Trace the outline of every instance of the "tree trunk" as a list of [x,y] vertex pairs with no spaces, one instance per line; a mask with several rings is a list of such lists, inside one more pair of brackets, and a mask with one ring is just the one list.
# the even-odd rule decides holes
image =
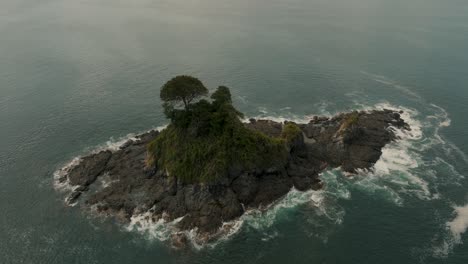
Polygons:
[[188,109],[188,104],[186,100],[186,98],[182,98],[186,112]]

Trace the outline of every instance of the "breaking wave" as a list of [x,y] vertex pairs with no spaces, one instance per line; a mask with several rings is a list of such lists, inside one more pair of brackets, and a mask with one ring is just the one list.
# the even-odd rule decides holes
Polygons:
[[447,222],[447,224],[446,224],[453,236],[453,237],[457,243],[461,243],[461,235],[467,231],[468,227],[468,204],[467,204],[463,206],[454,206],[454,210],[455,218],[451,221]]
[[[276,223],[282,214],[299,206],[305,205],[315,209],[315,213],[324,217],[326,220],[338,225],[343,222],[344,212],[343,208],[339,207],[329,206],[328,204],[336,203],[336,199],[342,198],[345,199],[350,199],[349,191],[342,187],[338,192],[330,192],[325,190],[300,192],[293,188],[286,196],[267,208],[260,210],[258,209],[246,211],[239,219],[224,223],[216,236],[216,239],[207,243],[200,242],[196,229],[185,231],[179,231],[175,226],[182,218],[169,222],[163,220],[164,217],[158,220],[151,219],[151,214],[147,212],[133,216],[130,223],[125,229],[128,231],[137,231],[147,236],[150,240],[167,241],[171,239],[172,235],[179,233],[184,234],[194,249],[213,248],[228,240],[234,235],[245,229],[254,229],[260,231],[265,231],[269,229]],[[275,237],[278,233],[264,232],[260,240],[267,241]],[[333,174],[333,172],[327,172],[323,174]]]
[[[410,125],[411,131],[391,128],[399,140],[389,144],[383,148],[381,157],[371,170],[361,171],[355,175],[350,175],[344,179],[353,183],[349,188],[359,190],[374,195],[378,195],[400,206],[404,205],[404,196],[410,196],[425,200],[438,199],[440,195],[437,190],[437,186],[431,185],[439,170],[448,170],[453,172],[454,178],[449,180],[453,183],[464,177],[449,163],[441,157],[429,160],[425,157],[428,151],[436,152],[442,150],[446,153],[454,153],[462,156],[462,152],[443,139],[439,132],[440,128],[450,125],[450,120],[446,111],[438,106],[430,105],[430,114],[424,115],[415,109],[391,104],[385,101],[372,106],[360,103],[355,103],[355,109],[366,111],[388,109],[396,111],[402,111],[401,116],[403,120]],[[288,115],[270,116],[266,110],[262,108],[262,114],[254,118],[270,119],[279,122],[289,120],[301,123],[307,123],[313,115],[304,116]],[[336,115],[340,112],[323,108],[318,113],[328,116]]]
[[[390,177],[392,180],[382,184],[376,184],[377,186],[391,189],[395,199],[403,204],[403,196],[414,195],[419,198],[437,205],[440,209],[434,211],[440,232],[435,234],[423,249],[419,249],[421,260],[428,257],[445,258],[451,253],[456,245],[463,243],[462,238],[468,227],[468,205],[460,206],[454,205],[453,195],[446,190],[454,191],[463,188],[462,183],[466,176],[458,171],[456,164],[464,167],[468,166],[468,156],[457,146],[440,133],[442,129],[451,125],[451,120],[447,111],[441,107],[429,102],[414,92],[412,88],[401,84],[384,76],[361,71],[362,74],[379,83],[403,93],[410,99],[418,110],[412,109],[404,109],[406,113],[410,113],[410,118],[404,117],[405,121],[409,121],[412,128],[420,127],[421,137],[405,138],[396,145],[391,143],[383,150],[383,154],[376,166],[376,174],[379,179]],[[399,185],[403,188],[394,189]],[[389,107],[387,102],[385,107]]]
[[[116,151],[129,140],[133,140],[134,141],[138,140],[136,136],[154,130],[160,130],[164,129],[167,125],[158,126],[140,133],[130,133],[125,136],[117,138],[112,137],[104,143],[99,145],[92,148],[86,148],[82,151],[80,155],[74,157],[59,168],[53,173],[53,186],[55,190],[63,192],[69,192],[73,190],[77,186],[72,186],[66,177],[71,170],[80,163],[83,157],[92,154],[107,150]],[[107,184],[104,181],[103,184]]]
[[[402,112],[401,117],[411,126],[411,131],[393,129],[399,139],[383,148],[381,157],[370,171],[361,171],[356,175],[343,177],[341,171],[325,172],[321,177],[326,183],[323,192],[330,194],[345,190],[349,199],[354,190],[366,193],[388,201],[398,206],[404,206],[406,200],[415,198],[431,203],[435,202],[445,204],[453,213],[451,217],[440,217],[440,233],[435,234],[428,247],[422,250],[424,256],[446,257],[452,252],[454,247],[462,242],[462,236],[468,228],[468,205],[462,206],[454,206],[448,195],[438,190],[461,187],[461,183],[465,176],[459,172],[454,164],[460,163],[468,165],[468,156],[455,145],[441,135],[441,130],[451,125],[451,120],[446,110],[434,104],[426,103],[408,87],[403,86],[389,80],[384,80],[382,76],[378,76],[381,80],[388,81],[388,85],[409,95],[417,101],[416,105],[418,109],[394,105],[387,102],[382,102],[371,106],[365,103],[355,102],[356,109],[361,110],[389,109]],[[277,121],[292,120],[298,122],[308,122],[308,116],[303,117],[292,115],[269,116],[266,110],[262,108],[262,114],[257,117],[271,119]],[[339,215],[343,216],[346,212],[340,205],[339,198],[331,203],[323,203],[319,205],[326,208],[339,208]],[[338,111],[323,108],[318,112],[322,115],[329,116],[337,114]],[[341,217],[327,220],[330,223],[335,222],[339,225]],[[341,188],[335,190],[330,183],[339,183]],[[325,237],[329,230],[319,230]],[[316,220],[311,217],[310,222],[323,220]],[[316,226],[324,226],[322,222]],[[315,233],[316,237],[322,235]],[[317,218],[318,214],[313,218]]]
[[[429,179],[423,177],[424,173],[436,165],[429,163],[423,158],[422,152],[434,146],[444,143],[438,132],[439,127],[450,125],[450,118],[441,110],[433,115],[421,118],[421,114],[417,110],[393,105],[386,103],[380,103],[370,107],[363,105],[357,105],[358,109],[366,111],[388,109],[398,111],[403,110],[401,117],[411,126],[411,131],[408,131],[392,128],[399,139],[382,149],[382,156],[371,171],[360,171],[356,176],[345,175],[338,169],[323,172],[320,176],[326,185],[322,190],[302,192],[293,189],[283,198],[265,210],[249,210],[239,219],[225,224],[221,229],[225,231],[217,241],[206,244],[198,243],[195,229],[185,233],[194,248],[213,247],[226,240],[240,231],[246,229],[252,229],[260,231],[261,235],[260,240],[267,241],[277,236],[277,232],[261,232],[263,231],[271,231],[273,225],[281,220],[282,216],[301,206],[306,206],[313,215],[308,218],[307,223],[312,226],[312,234],[326,240],[328,231],[343,223],[346,211],[339,201],[351,199],[353,190],[358,190],[387,200],[399,206],[403,206],[406,195],[424,200],[439,199],[439,195],[435,189],[431,187]],[[174,227],[176,222],[167,223],[162,220],[152,222],[146,214],[134,216],[127,230],[136,230],[145,234],[152,239],[164,241],[169,239],[173,232],[177,232]],[[302,116],[287,114],[274,116],[270,116],[266,108],[259,109],[260,115],[253,117],[282,122],[287,120],[302,123],[308,123],[312,116]],[[329,116],[339,113],[331,111],[323,110],[319,113]],[[440,159],[436,166],[443,164],[449,167],[451,165]],[[326,230],[317,227],[329,226]]]
[[367,192],[378,193],[400,206],[404,203],[403,194],[409,194],[417,197],[421,199],[431,199],[437,197],[437,194],[433,194],[429,188],[429,183],[418,172],[423,162],[421,153],[417,150],[420,143],[426,139],[421,121],[418,120],[419,112],[415,110],[401,106],[397,107],[387,103],[381,103],[372,108],[363,107],[364,110],[381,109],[390,109],[396,111],[402,111],[401,118],[410,125],[411,130],[409,131],[402,129],[391,128],[395,134],[398,140],[386,145],[382,150],[382,155],[371,171],[360,171],[355,177],[354,187]]
[[[450,125],[451,121],[446,111],[435,105],[428,105],[422,113],[416,109],[393,105],[385,101],[372,106],[356,103],[355,109],[362,110],[390,109],[402,112],[401,117],[411,126],[411,132],[392,128],[399,139],[383,148],[381,157],[371,171],[361,171],[355,175],[345,175],[338,169],[323,172],[320,176],[326,185],[322,190],[302,192],[293,189],[283,198],[272,205],[266,210],[249,210],[239,219],[224,224],[216,241],[205,244],[201,243],[197,237],[197,230],[191,230],[184,233],[195,249],[200,249],[206,247],[210,248],[222,243],[243,230],[253,229],[259,231],[261,241],[267,241],[279,235],[277,231],[270,232],[274,224],[282,220],[284,215],[300,207],[305,207],[310,214],[304,223],[310,226],[311,234],[326,241],[329,233],[343,223],[346,212],[341,200],[350,200],[353,192],[358,191],[386,200],[398,206],[404,206],[405,199],[412,197],[426,201],[437,200],[442,198],[438,190],[439,185],[457,184],[463,177],[452,164],[452,159],[461,159],[468,163],[468,159],[463,152],[440,135],[440,129]],[[133,216],[129,225],[124,229],[141,233],[151,240],[166,241],[178,231],[175,226],[180,219],[168,223],[162,219],[152,220],[149,213],[144,213]],[[467,227],[467,206],[463,207],[455,207],[456,217],[447,223],[455,245]],[[253,117],[282,122],[287,120],[307,124],[313,115],[294,115],[289,112],[290,108],[286,107],[272,117],[266,108],[259,109],[260,115]],[[60,181],[75,166],[80,162],[82,156],[74,158],[54,173],[54,185],[57,190],[70,191],[74,189],[68,182]],[[130,139],[136,140],[136,134],[130,134],[122,138],[112,139],[103,144],[84,153],[96,152],[106,150],[117,151],[119,147]],[[317,115],[331,116],[340,112],[329,109],[327,103],[320,103]],[[450,242],[445,241],[446,250],[451,250]],[[428,153],[434,154],[432,159],[427,158]],[[438,177],[438,175],[446,175],[448,171],[449,177]],[[443,246],[439,246],[440,251],[444,251]]]
[[434,235],[434,236],[431,240],[431,244],[427,250],[423,250],[424,257],[431,256],[438,258],[447,258],[453,251],[456,246],[463,243],[462,237],[468,229],[468,204],[461,206],[453,205],[450,207],[451,211],[451,215],[446,222],[442,222],[441,226],[442,232]]

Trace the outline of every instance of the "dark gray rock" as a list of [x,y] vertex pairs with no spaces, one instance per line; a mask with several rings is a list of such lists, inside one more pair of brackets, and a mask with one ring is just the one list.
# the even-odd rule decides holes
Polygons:
[[291,178],[284,172],[280,172],[276,174],[267,174],[262,176],[258,178],[258,190],[254,198],[252,203],[248,204],[249,207],[253,207],[266,206],[277,200],[289,192],[293,186]]
[[254,130],[256,130],[270,136],[278,137],[281,135],[282,129],[282,124],[280,123],[269,120],[265,120],[261,119],[260,120],[250,119],[250,123],[247,123],[246,126]]
[[105,170],[107,163],[113,154],[109,151],[103,151],[83,158],[79,165],[71,170],[68,176],[71,185],[80,185],[85,186],[89,185],[94,182],[99,175]]
[[257,178],[253,175],[248,173],[244,173],[234,180],[231,186],[233,191],[236,193],[237,197],[238,200],[242,203],[246,205],[253,201],[254,197],[258,190],[258,185]]
[[[151,220],[163,218],[169,221],[183,217],[177,226],[181,231],[196,228],[203,234],[212,234],[219,231],[223,223],[237,218],[244,213],[245,208],[254,208],[265,207],[284,196],[294,187],[300,191],[322,188],[322,183],[319,178],[319,173],[327,168],[341,167],[344,171],[354,172],[358,169],[370,169],[380,157],[382,148],[397,138],[390,128],[410,129],[397,112],[387,110],[379,111],[344,113],[331,118],[325,117],[315,117],[307,124],[297,124],[304,132],[288,143],[289,156],[287,164],[279,164],[275,167],[246,170],[238,164],[231,164],[226,177],[207,184],[186,184],[168,176],[163,168],[145,167],[146,145],[158,135],[159,131],[151,131],[126,142],[116,152],[104,151],[83,158],[79,165],[73,168],[68,175],[68,179],[72,185],[80,185],[69,197],[67,202],[74,203],[83,199],[85,206],[95,205],[98,211],[128,220],[134,213],[152,212]],[[251,129],[257,130],[271,136],[280,136],[283,124],[268,120],[251,120],[245,125]],[[180,233],[174,236],[175,247],[184,247],[187,238]],[[105,174],[107,185],[92,184]]]

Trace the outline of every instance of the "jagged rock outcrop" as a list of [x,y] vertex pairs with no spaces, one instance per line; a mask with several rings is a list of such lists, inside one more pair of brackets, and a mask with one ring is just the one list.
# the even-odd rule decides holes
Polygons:
[[[303,132],[288,144],[289,155],[288,162],[266,170],[252,170],[246,171],[234,165],[229,169],[228,177],[208,183],[185,183],[178,181],[176,177],[168,176],[163,168],[145,167],[146,145],[158,135],[159,131],[151,131],[125,143],[116,151],[103,151],[84,157],[78,165],[71,169],[62,181],[68,179],[69,183],[76,187],[67,200],[71,203],[79,202],[86,207],[93,206],[102,213],[118,216],[125,221],[130,219],[132,215],[145,212],[149,212],[153,221],[163,218],[168,221],[183,217],[176,225],[181,231],[195,228],[207,239],[218,231],[224,222],[238,218],[249,208],[264,208],[282,197],[294,187],[301,191],[321,188],[319,173],[327,168],[341,167],[344,171],[352,173],[359,169],[371,169],[381,155],[382,148],[397,137],[391,128],[410,129],[398,113],[390,110],[344,113],[331,118],[325,117],[315,117],[307,124],[297,124]],[[247,127],[275,137],[281,135],[283,124],[268,120],[255,120],[251,119]],[[177,234],[177,243],[183,243],[186,239]]]

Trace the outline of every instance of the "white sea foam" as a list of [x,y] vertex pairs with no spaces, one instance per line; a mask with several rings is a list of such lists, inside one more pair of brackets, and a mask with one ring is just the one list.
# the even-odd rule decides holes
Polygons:
[[248,99],[247,101],[246,96],[237,96],[236,98],[241,102],[244,104],[247,104],[248,103]]
[[[255,116],[251,118],[258,119],[265,119],[280,123],[282,123],[286,121],[290,121],[298,123],[307,123],[313,118],[306,116],[299,116],[293,115],[277,116],[262,115],[258,116]],[[250,117],[243,120],[244,122],[248,122]]]
[[463,206],[454,206],[454,212],[456,216],[455,217],[452,221],[447,222],[447,226],[450,230],[456,242],[461,243],[461,238],[462,234],[466,232],[468,228],[468,204],[467,204]]
[[258,107],[258,111],[263,114],[266,114],[267,113],[267,109],[264,107]]
[[100,178],[99,176],[100,180],[99,181],[102,187],[102,188],[106,188],[115,183],[119,181],[118,179],[114,180],[112,180],[108,172],[105,172]]
[[397,111],[402,111],[401,118],[410,126],[411,130],[390,128],[397,137],[397,141],[387,144],[382,150],[382,155],[371,170],[367,171],[359,171],[359,175],[354,177],[355,183],[360,189],[374,193],[378,193],[392,201],[398,205],[403,205],[404,200],[401,194],[414,195],[421,199],[434,199],[439,197],[439,195],[430,191],[429,184],[417,171],[423,162],[420,152],[418,150],[418,145],[425,140],[426,136],[423,131],[423,124],[418,120],[419,112],[413,109],[400,106],[395,106],[388,103],[379,103],[372,107],[361,105],[362,109],[366,111],[387,109]]
[[165,241],[169,239],[172,233],[176,231],[174,226],[182,219],[180,218],[170,222],[166,221],[162,218],[153,220],[152,215],[149,211],[144,213],[135,215],[132,216],[129,225],[125,228],[129,231],[137,231],[141,233],[145,233],[152,239],[156,239],[160,241]]
[[[435,234],[430,243],[429,248],[421,249],[423,259],[428,256],[446,258],[458,244],[463,243],[462,238],[468,227],[468,204],[464,206],[452,206],[450,199],[437,191],[440,185],[455,187],[461,185],[460,179],[465,178],[451,162],[457,161],[468,165],[467,155],[455,145],[441,135],[440,130],[451,125],[451,120],[446,110],[436,105],[421,102],[423,111],[426,115],[421,115],[418,111],[406,108],[398,107],[396,109],[403,109],[402,117],[410,126],[413,134],[401,134],[402,131],[396,131],[401,140],[385,146],[382,156],[375,166],[375,171],[367,175],[356,185],[368,190],[377,189],[383,193],[387,192],[391,200],[398,204],[403,205],[403,194],[412,195],[425,200],[439,199],[453,207],[455,217],[448,220],[442,218],[442,232]],[[377,108],[395,109],[389,103],[382,104]],[[367,184],[362,185],[363,181]]]
[[[73,158],[60,168],[56,170],[53,174],[53,185],[56,190],[64,192],[70,192],[74,190],[78,186],[72,186],[69,181],[67,177],[68,173],[76,166],[82,161],[83,156],[107,150],[114,151],[120,150],[118,149],[129,140],[138,141],[137,135],[145,133],[154,130],[160,131],[167,127],[167,125],[163,125],[151,129],[141,133],[131,133],[125,136],[115,139],[112,137],[107,141],[103,144],[90,148],[84,150],[82,155],[79,155]],[[101,184],[111,184],[111,182],[105,182],[105,181]]]
[[124,228],[128,231],[136,231],[142,234],[145,234],[149,240],[166,241],[170,240],[174,234],[180,234],[184,235],[195,249],[201,249],[205,247],[214,247],[221,242],[226,240],[239,231],[243,224],[243,220],[236,220],[223,223],[217,234],[214,234],[215,241],[206,243],[203,242],[204,238],[200,236],[196,228],[191,230],[183,231],[179,230],[176,226],[183,218],[183,216],[172,221],[166,221],[164,216],[158,219],[152,219],[153,214],[149,211],[132,216],[129,224]]
[[441,128],[447,127],[451,125],[451,120],[446,110],[434,104],[431,104],[431,107],[437,111],[432,115],[428,116],[428,118],[436,121],[434,132],[434,141],[439,144],[443,147],[446,154],[450,156],[454,154],[461,158],[466,163],[468,163],[468,156],[459,148],[454,144],[446,139],[442,138],[439,132]]
[[[403,205],[404,200],[400,194],[406,194],[415,196],[421,199],[436,199],[440,197],[438,193],[431,192],[428,181],[419,173],[426,168],[421,168],[424,164],[422,156],[422,151],[435,145],[445,143],[440,140],[436,140],[439,131],[435,131],[427,136],[423,130],[429,127],[436,126],[445,126],[450,124],[448,117],[442,114],[436,117],[436,124],[420,121],[421,116],[417,110],[401,106],[396,106],[387,102],[383,102],[372,106],[361,104],[357,104],[358,110],[369,111],[387,109],[397,111],[402,111],[401,118],[410,125],[411,130],[391,128],[399,140],[392,142],[383,148],[381,157],[374,166],[372,170],[366,171],[360,171],[358,175],[352,176],[354,184],[359,188],[365,191],[379,194],[398,205]],[[292,121],[299,123],[307,123],[311,120],[313,115],[300,116],[291,114],[276,116],[271,116],[266,113],[255,118],[269,119],[277,122]],[[322,109],[320,113],[329,112]],[[330,116],[338,114],[338,112],[328,115]]]
[[[326,221],[335,225],[341,224],[344,218],[345,211],[339,204],[339,199],[351,199],[351,188],[359,188],[387,199],[398,205],[403,205],[404,201],[402,194],[412,195],[425,200],[440,198],[439,194],[432,190],[429,183],[425,177],[436,177],[434,162],[456,172],[455,168],[449,162],[434,160],[432,164],[423,160],[422,154],[435,146],[442,146],[457,154],[467,160],[463,152],[446,142],[439,134],[439,129],[451,125],[446,110],[432,104],[433,114],[423,117],[417,110],[384,103],[380,103],[373,106],[360,105],[361,110],[374,110],[389,109],[397,111],[403,110],[401,117],[411,126],[411,131],[392,128],[399,139],[395,142],[389,144],[383,149],[381,158],[375,165],[373,171],[360,172],[361,175],[356,175],[351,178],[343,177],[339,169],[325,172],[320,177],[326,182],[324,190],[316,191],[300,192],[293,189],[282,199],[265,210],[250,210],[238,219],[224,224],[216,241],[205,244],[201,243],[196,229],[184,232],[195,248],[212,247],[230,238],[244,228],[253,228],[257,230],[268,230],[274,224],[283,213],[299,205],[308,204],[313,208],[318,217],[310,217],[317,221]],[[147,234],[148,238],[163,241],[169,240],[173,233],[179,232],[175,226],[180,219],[172,222],[166,222],[161,219],[154,221],[150,218],[150,213],[145,213],[133,216],[127,229]],[[313,115],[300,116],[289,113],[273,116],[269,114],[266,108],[260,108],[262,114],[254,118],[270,119],[277,122],[292,121],[299,123],[308,123]],[[116,150],[129,139],[134,139],[135,134],[131,134],[123,138],[107,142],[96,150],[110,149]],[[54,174],[54,178],[59,179],[74,166],[79,163],[79,158],[75,158],[63,168]],[[331,113],[325,109],[326,105],[318,111],[320,115],[332,116],[338,112]],[[261,237],[262,241],[270,239],[275,236],[268,232],[264,232],[265,236]],[[460,221],[458,217],[452,221],[459,226]],[[64,188],[66,183],[57,184],[57,188]],[[323,226],[323,222],[316,225]]]
[[326,187],[320,190],[311,190],[303,192],[299,191],[294,188],[284,197],[265,210],[251,210],[247,212],[237,221],[248,229],[253,229],[259,231],[261,240],[265,241],[279,235],[277,232],[271,229],[274,224],[287,218],[288,212],[300,206],[305,206],[310,209],[305,221],[313,228],[309,231],[314,235],[318,236],[326,240],[328,237],[321,237],[323,234],[318,233],[328,233],[329,230],[324,230],[324,228],[334,229],[335,226],[343,223],[345,211],[339,204],[339,200],[344,199],[350,199],[351,195],[346,185],[339,178],[341,174],[339,168],[321,173],[321,178],[324,182]]
[[263,229],[271,227],[277,220],[277,218],[281,212],[298,206],[307,203],[318,208],[322,207],[324,200],[324,191],[321,190],[319,191],[310,190],[305,192],[301,192],[293,188],[287,195],[266,209],[264,210],[251,210],[247,212],[241,217],[240,221],[242,221],[250,227],[257,229]]
[[420,148],[429,148],[434,145],[438,145],[443,148],[447,155],[452,155],[452,152],[454,152],[463,159],[465,163],[468,163],[468,156],[459,148],[454,144],[446,139],[442,138],[442,137],[439,133],[440,128],[448,127],[451,123],[451,121],[446,110],[441,107],[434,104],[428,104],[421,96],[414,92],[412,88],[402,85],[395,81],[385,76],[371,73],[365,71],[361,71],[361,74],[363,74],[375,81],[386,85],[403,92],[404,93],[411,96],[418,104],[421,104],[421,107],[433,113],[433,114],[427,116],[425,119],[434,121],[436,123],[428,122],[427,126],[433,128],[433,132],[430,136],[426,137],[426,144],[421,144]]
[[151,219],[152,214],[148,212],[132,216],[130,224],[125,229],[129,231],[136,231],[146,235],[151,240],[165,241],[170,240],[173,234],[181,233],[185,235],[194,249],[213,248],[237,234],[244,228],[251,228],[261,232],[263,234],[260,238],[261,241],[266,241],[271,239],[278,235],[278,233],[267,231],[280,219],[277,219],[289,210],[294,210],[296,206],[305,205],[314,208],[314,213],[319,217],[310,216],[318,221],[327,221],[330,225],[342,224],[344,216],[344,209],[338,205],[337,199],[350,199],[350,193],[344,184],[337,180],[337,175],[338,169],[330,171],[324,172],[322,175],[326,185],[331,187],[326,189],[317,191],[311,190],[304,192],[299,191],[294,188],[284,197],[266,208],[261,209],[251,209],[246,211],[240,218],[224,223],[217,233],[212,237],[216,238],[207,243],[203,242],[203,237],[200,237],[196,229],[185,231],[181,231],[176,228],[176,225],[182,218],[169,222],[163,220],[163,218],[156,220]]
[[66,177],[68,173],[69,173],[71,169],[79,164],[81,160],[81,157],[75,157],[61,168],[55,171],[53,175],[53,180],[54,188],[59,191],[71,191],[73,190],[73,186],[71,186],[69,181]]
[[[359,179],[357,184],[349,187],[360,187],[364,190],[387,195],[389,199],[398,204],[403,205],[403,195],[411,195],[426,200],[439,198],[439,202],[447,202],[455,211],[456,217],[448,220],[442,227],[443,232],[436,234],[430,243],[431,247],[423,252],[426,256],[447,257],[456,245],[462,242],[462,234],[468,229],[468,205],[462,206],[453,206],[449,196],[445,197],[438,190],[440,185],[455,187],[461,185],[460,179],[465,178],[453,164],[457,163],[468,164],[468,156],[457,146],[444,137],[440,133],[442,129],[451,125],[451,120],[446,110],[434,104],[429,104],[411,88],[400,84],[386,77],[364,72],[360,72],[378,82],[402,92],[415,102],[415,106],[420,112],[413,109],[394,107],[387,103],[371,107],[361,106],[368,109],[385,108],[399,110],[404,109],[402,117],[412,127],[412,135],[404,134],[398,134],[401,139],[397,142],[390,144],[384,148],[382,156],[375,166],[375,172],[368,172],[366,176]],[[362,101],[363,96],[359,95],[358,103]],[[441,223],[445,223],[446,219],[441,219]],[[355,97],[351,93],[349,97]]]
[[464,234],[468,229],[468,203],[463,206],[452,206],[453,213],[454,217],[447,221],[444,225],[444,232],[435,235],[431,242],[432,245],[429,251],[425,255],[430,255],[439,258],[446,258],[453,250],[456,246],[463,243],[462,238]]
[[120,147],[130,140],[135,141],[136,141],[140,140],[136,137],[139,135],[155,130],[161,131],[167,127],[167,125],[163,125],[138,133],[130,133],[125,136],[124,136],[117,138],[112,137],[107,141],[105,143],[93,148],[93,149],[89,152],[94,153],[105,150],[116,151],[120,149]]

